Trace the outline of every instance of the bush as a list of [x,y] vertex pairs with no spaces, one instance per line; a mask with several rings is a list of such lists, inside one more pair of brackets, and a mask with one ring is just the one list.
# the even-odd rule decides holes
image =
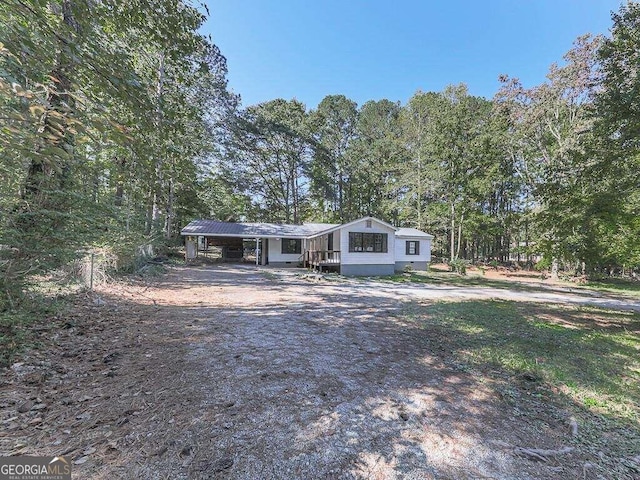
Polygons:
[[548,270],[551,266],[552,261],[548,258],[544,257],[534,265],[534,269],[537,271],[544,271]]
[[450,271],[458,273],[461,275],[466,275],[466,270],[468,262],[462,259],[460,259],[456,258],[456,259],[449,261],[448,266],[449,264]]

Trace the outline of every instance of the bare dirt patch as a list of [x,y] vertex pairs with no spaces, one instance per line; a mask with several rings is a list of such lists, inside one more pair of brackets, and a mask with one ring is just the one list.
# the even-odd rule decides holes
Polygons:
[[[80,295],[68,314],[52,320],[40,334],[42,348],[31,351],[4,373],[0,390],[0,454],[66,454],[73,459],[78,478],[380,478],[523,478],[607,478],[607,473],[584,464],[593,460],[573,444],[569,414],[523,379],[517,399],[505,399],[505,386],[499,376],[476,375],[457,362],[446,342],[435,341],[402,315],[407,305],[402,296],[378,295],[372,289],[345,288],[341,283],[264,276],[248,266],[174,267],[169,274],[149,285],[135,282],[115,284],[92,296]],[[521,449],[552,450],[547,458],[535,459]]]

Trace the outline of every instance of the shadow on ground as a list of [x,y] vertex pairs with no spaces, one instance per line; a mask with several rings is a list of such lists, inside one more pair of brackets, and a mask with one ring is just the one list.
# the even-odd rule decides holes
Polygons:
[[[91,309],[95,317],[77,318],[68,335],[85,339],[69,357],[61,356],[61,368],[83,370],[72,377],[76,388],[67,404],[57,402],[50,419],[57,425],[32,437],[20,429],[11,434],[14,441],[29,437],[33,452],[52,453],[75,447],[69,455],[75,458],[89,457],[76,468],[87,478],[232,478],[236,479],[315,478],[429,478],[448,479],[505,478],[541,479],[608,476],[605,469],[569,435],[568,416],[552,394],[527,385],[512,385],[509,371],[481,372],[469,368],[463,355],[477,337],[473,330],[449,337],[446,329],[430,326],[407,314],[408,303],[355,288],[343,294],[338,287],[293,280],[289,283],[269,279],[246,268],[201,267],[176,269],[155,286],[101,294],[105,304]],[[568,444],[577,448],[570,454],[539,463],[515,454],[515,447],[557,449]],[[85,411],[95,415],[87,421],[77,420]],[[63,431],[79,432],[77,439],[71,440]],[[94,445],[95,453],[86,454],[85,445]],[[585,461],[593,462],[592,470],[584,470]],[[488,332],[487,339],[495,339],[496,332]],[[505,391],[518,392],[505,399]],[[97,380],[89,373],[101,372]]]

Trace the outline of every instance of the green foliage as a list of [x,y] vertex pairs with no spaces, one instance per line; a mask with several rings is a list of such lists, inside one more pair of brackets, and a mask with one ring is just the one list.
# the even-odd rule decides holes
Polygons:
[[139,245],[172,239],[184,223],[203,211],[198,201],[204,161],[216,152],[229,113],[234,110],[237,99],[226,91],[226,61],[214,44],[197,32],[205,17],[189,3],[163,0],[154,3],[75,0],[27,2],[12,0],[0,4],[0,117],[0,174],[0,312],[15,308],[30,277],[62,266],[95,246],[132,251],[118,253],[123,258],[133,254]]
[[342,95],[328,95],[310,113],[293,107],[294,103],[278,100],[249,108],[238,117],[239,134],[226,153],[225,179],[231,187],[222,194],[221,209],[228,218],[235,207],[248,219],[279,221],[301,220],[344,222],[366,215],[375,215],[395,225],[416,227],[435,234],[433,254],[445,258],[475,261],[520,262],[531,266],[541,254],[573,272],[596,274],[603,271],[640,269],[640,189],[640,145],[637,141],[637,66],[640,8],[632,1],[613,16],[612,38],[579,36],[560,64],[551,65],[545,83],[526,89],[516,78],[500,77],[503,86],[492,101],[470,95],[464,84],[450,86],[441,92],[418,92],[404,105],[386,100],[366,102],[361,106]]
[[138,246],[175,244],[181,227],[195,217],[299,223],[305,221],[343,222],[371,214],[394,224],[419,228],[435,234],[434,253],[458,265],[463,259],[473,261],[527,261],[530,265],[539,253],[577,271],[599,274],[640,269],[640,214],[639,69],[640,5],[631,1],[614,14],[610,38],[580,36],[561,64],[550,67],[547,82],[525,89],[518,80],[502,76],[503,87],[493,101],[470,95],[465,85],[449,86],[441,92],[418,92],[404,105],[384,99],[359,105],[342,95],[327,95],[313,111],[298,101],[279,99],[237,110],[239,99],[226,90],[226,60],[213,42],[197,32],[206,17],[189,1],[134,2],[74,0],[31,2],[11,0],[0,4],[0,176],[0,312],[13,309],[30,277],[64,265],[94,246],[110,249],[127,263],[134,263]]
[[457,273],[461,275],[466,275],[467,266],[469,262],[463,259],[455,258],[452,260],[450,260],[448,264],[451,272],[453,272]]
[[640,101],[638,97],[640,86],[640,5],[636,2],[628,2],[620,8],[619,12],[613,14],[613,25],[611,29],[611,37],[606,39],[599,53],[602,74],[601,87],[595,101],[594,114],[596,141],[593,150],[594,162],[592,174],[597,180],[597,187],[593,193],[595,205],[593,227],[598,233],[598,245],[603,254],[596,266],[601,270],[615,265],[640,268],[640,159],[640,143],[638,133],[640,126]]
[[310,197],[314,211],[320,221],[344,221],[353,216],[352,209],[354,202],[354,189],[358,172],[357,165],[357,158],[351,154],[351,146],[357,135],[358,112],[356,103],[342,95],[329,95],[322,100],[315,111],[310,112],[309,122],[315,145],[310,166]]
[[540,272],[547,271],[551,268],[552,262],[551,258],[547,257],[544,257],[534,264],[534,268],[535,270]]
[[531,223],[539,233],[535,240],[540,251],[552,258],[589,262],[594,252],[594,230],[590,228],[592,195],[595,179],[588,174],[590,162],[588,153],[593,141],[591,108],[598,86],[597,51],[602,42],[602,38],[586,35],[577,39],[573,47],[564,57],[565,65],[552,65],[545,83],[526,90],[517,79],[501,78],[503,86],[496,97],[497,109],[504,115],[513,134],[509,140],[510,147],[518,158],[517,169],[525,182],[523,186],[527,201],[533,205]]
[[300,223],[307,216],[308,204],[308,184],[306,177],[310,162],[313,145],[308,128],[309,117],[303,104],[295,100],[289,101],[278,99],[250,107],[238,113],[232,128],[232,140],[224,168],[229,171],[235,171],[239,178],[236,184],[241,195],[254,198],[257,205],[256,214],[258,220],[268,220],[285,223]]

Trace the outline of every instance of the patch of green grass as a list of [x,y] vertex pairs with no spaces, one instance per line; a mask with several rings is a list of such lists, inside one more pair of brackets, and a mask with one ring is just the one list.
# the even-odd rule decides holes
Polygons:
[[627,295],[640,298],[640,281],[625,279],[619,279],[611,278],[613,279],[595,280],[589,281],[585,284],[580,286],[580,288],[612,293]]
[[401,273],[390,276],[376,277],[376,280],[383,282],[404,283],[419,283],[437,285],[450,285],[463,287],[468,286],[476,286],[525,291],[543,291],[547,292],[554,289],[565,291],[568,287],[574,292],[582,290],[586,295],[588,291],[597,291],[606,293],[636,297],[640,298],[640,282],[629,280],[615,279],[592,281],[581,285],[569,282],[562,284],[546,285],[512,279],[508,280],[490,279],[480,275],[472,275],[464,276],[456,273],[434,270],[428,271],[418,271]]
[[533,416],[546,415],[558,422],[566,422],[569,415],[575,416],[579,425],[578,436],[569,440],[588,456],[598,458],[603,472],[608,470],[612,478],[636,478],[630,472],[637,472],[637,464],[622,464],[620,460],[636,455],[640,446],[640,314],[588,308],[543,305],[500,301],[469,301],[434,304],[430,306],[411,304],[404,315],[421,329],[431,351],[450,367],[470,373],[478,380],[493,386],[500,398],[516,412],[531,412]]
[[548,288],[514,280],[505,280],[489,279],[485,277],[476,275],[466,276],[451,272],[435,271],[421,271],[417,272],[410,272],[381,277],[376,277],[376,280],[384,282],[403,283],[420,283],[436,285],[473,286],[479,286],[518,290],[538,291],[541,290],[548,291]]
[[635,422],[640,421],[640,314],[605,310],[595,308],[569,307],[499,301],[469,301],[463,302],[440,303],[427,307],[411,307],[407,314],[424,329],[425,335],[455,357],[482,371],[489,371],[496,368],[516,376],[525,374],[542,380],[578,404],[596,412]]

